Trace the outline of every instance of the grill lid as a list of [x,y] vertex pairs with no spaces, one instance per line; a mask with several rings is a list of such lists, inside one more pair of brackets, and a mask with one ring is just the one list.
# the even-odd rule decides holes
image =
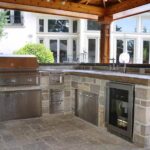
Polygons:
[[10,70],[17,71],[33,70],[37,70],[39,66],[38,63],[36,56],[32,55],[0,55],[0,71],[6,70],[7,71],[12,71]]

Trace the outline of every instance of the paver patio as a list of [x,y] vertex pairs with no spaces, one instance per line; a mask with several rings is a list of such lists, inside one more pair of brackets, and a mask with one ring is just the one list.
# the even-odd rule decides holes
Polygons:
[[95,126],[88,123],[78,118],[71,115],[53,115],[49,116],[44,116],[46,117],[28,119],[3,122],[0,123],[0,150],[143,150],[137,147],[131,143],[124,140],[108,132],[104,129],[95,127]]

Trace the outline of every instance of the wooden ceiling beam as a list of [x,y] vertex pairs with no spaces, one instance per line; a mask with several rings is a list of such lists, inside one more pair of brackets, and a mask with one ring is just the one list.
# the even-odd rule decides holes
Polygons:
[[125,11],[118,13],[113,15],[113,20],[115,20],[127,17],[136,15],[137,14],[146,13],[144,12],[149,12],[150,10],[150,4],[146,4],[148,5],[145,5],[138,7]]
[[9,3],[0,2],[0,8],[7,9],[18,10],[32,12],[39,13],[50,14],[64,16],[73,17],[87,19],[98,20],[98,16],[97,15],[93,15],[84,13],[73,12],[61,10],[54,9],[48,8],[42,8],[41,10],[41,7],[29,6],[17,4]]
[[150,0],[128,0],[124,1],[120,3],[114,5],[106,9],[106,13],[107,15],[111,15],[121,12],[134,8],[147,4],[149,4],[150,2]]
[[[9,4],[17,4],[21,5],[30,6],[38,7],[39,9],[48,8],[53,9],[62,10],[74,12],[90,14],[94,15],[103,16],[104,16],[105,10],[104,8],[96,7],[97,6],[92,6],[76,3],[71,2],[67,2],[64,4],[63,4],[59,1],[54,1],[48,2],[45,0],[1,0],[0,2],[4,2]],[[1,4],[0,6],[1,8]]]

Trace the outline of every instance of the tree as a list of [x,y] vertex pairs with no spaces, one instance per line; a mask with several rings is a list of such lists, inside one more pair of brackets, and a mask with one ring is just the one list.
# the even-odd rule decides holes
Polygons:
[[27,44],[23,47],[17,51],[15,52],[14,53],[14,54],[27,55],[35,55],[37,58],[39,63],[54,63],[54,59],[53,54],[50,50],[51,49],[46,48],[43,44],[34,44],[30,43],[28,44]]
[[122,27],[119,27],[117,24],[116,27],[116,31],[121,32],[122,32]]
[[7,21],[7,17],[6,12],[1,11],[0,14],[0,38],[1,38],[5,35],[4,32],[4,26],[6,25]]

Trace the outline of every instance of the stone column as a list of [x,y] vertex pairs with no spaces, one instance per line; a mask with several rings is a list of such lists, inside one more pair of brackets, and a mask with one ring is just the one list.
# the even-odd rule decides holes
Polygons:
[[134,142],[138,145],[144,147],[150,147],[150,86],[135,85],[135,104],[134,119],[134,123],[133,138],[133,142]]

